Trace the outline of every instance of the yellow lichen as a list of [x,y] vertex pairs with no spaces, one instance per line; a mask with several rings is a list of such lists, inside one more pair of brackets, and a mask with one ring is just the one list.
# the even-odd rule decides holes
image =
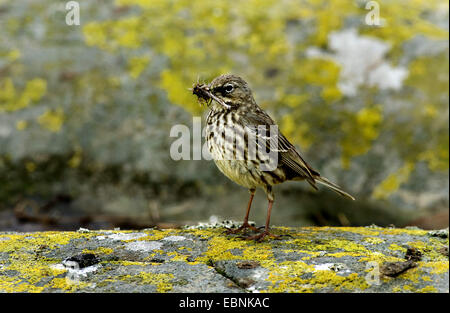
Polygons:
[[404,285],[403,288],[403,290],[408,291],[413,291],[414,289],[414,287],[410,285]]
[[45,128],[53,132],[57,132],[60,130],[64,120],[64,114],[62,110],[60,109],[56,109],[58,110],[48,110],[38,117],[38,123]]
[[147,56],[143,56],[137,57],[138,56],[130,58],[129,63],[129,73],[131,77],[135,79],[139,77],[142,72],[144,71],[148,64],[150,60],[151,59]]
[[365,255],[364,253],[358,252],[337,252],[333,253],[327,253],[326,256],[332,257],[339,258],[347,256],[357,257]]
[[[444,246],[443,243],[444,243],[439,240],[434,238],[430,238],[428,242],[420,241],[408,242],[407,245],[416,249],[420,251],[424,256],[424,257],[428,257],[430,259],[438,261],[444,260],[448,260],[440,251],[440,249]],[[448,244],[448,239],[444,241],[447,246]]]
[[117,281],[134,282],[138,284],[145,285],[155,285],[157,288],[157,292],[163,293],[172,290],[172,286],[171,282],[175,276],[172,274],[164,274],[145,272],[141,272],[136,275],[123,275],[112,278],[105,280],[111,282]]
[[419,283],[420,276],[424,273],[423,272],[419,265],[418,267],[411,268],[404,272],[399,275],[398,278],[408,280],[416,284]]
[[28,125],[27,121],[23,120],[20,120],[16,122],[16,129],[18,130],[22,130],[26,129],[26,128]]
[[437,292],[437,289],[433,286],[427,286],[417,290],[417,292],[422,293],[426,293]]
[[423,276],[420,278],[424,281],[430,282],[433,281],[431,277],[429,276]]
[[347,232],[354,233],[366,236],[378,236],[380,232],[377,228],[359,227],[323,227],[323,229],[328,231],[335,232]]
[[378,252],[371,252],[359,259],[359,262],[375,262],[379,264],[380,265],[385,262],[400,262],[405,260],[401,258],[388,255]]
[[[393,231],[389,229],[378,228],[374,229],[360,228],[331,228],[309,227],[294,231],[290,229],[273,227],[274,232],[289,232],[293,239],[280,241],[270,240],[259,243],[225,235],[222,229],[188,230],[143,230],[146,236],[130,241],[145,240],[161,240],[169,236],[184,235],[207,239],[207,250],[188,265],[205,264],[212,266],[218,261],[239,260],[249,260],[258,262],[263,277],[272,284],[262,292],[312,292],[326,288],[338,292],[357,290],[362,291],[369,287],[364,275],[353,273],[346,276],[332,270],[320,270],[306,261],[316,257],[331,257],[338,258],[348,256],[356,258],[361,262],[377,262],[380,266],[385,262],[404,262],[404,257],[397,257],[370,250],[365,246],[338,236],[348,230],[366,237],[362,237],[363,242],[376,244],[384,242],[374,234]],[[87,283],[70,281],[67,277],[60,276],[67,271],[53,266],[61,261],[49,259],[42,256],[40,251],[47,251],[69,243],[74,238],[96,238],[101,232],[92,231],[87,233],[77,232],[53,232],[26,234],[10,234],[0,235],[0,251],[10,254],[9,262],[0,267],[0,271],[13,270],[19,273],[13,278],[4,278],[0,283],[0,291],[13,292],[23,291],[30,292],[41,292],[52,288],[69,292],[75,291],[89,287]],[[438,256],[437,251],[449,240],[429,238],[424,231],[395,229],[396,234],[404,234],[422,236],[423,240],[417,240],[406,245],[418,248],[423,254],[424,260],[417,263],[417,267],[412,268],[399,275],[395,280],[408,282],[407,287],[395,286],[392,291],[414,291],[413,285],[434,280],[432,276],[448,272],[448,260],[442,255]],[[158,292],[170,291],[174,282],[174,276],[170,274],[159,274],[142,272],[138,274],[110,277],[105,281],[118,281],[123,280],[130,283],[155,285]],[[152,262],[154,258],[163,257],[171,262],[187,262],[188,255],[181,253],[191,249],[183,246],[177,250],[169,252],[161,250],[153,250],[151,254],[142,261],[130,261],[126,260],[108,261],[109,265],[128,266],[140,266],[144,269],[147,265],[157,266],[161,264]],[[290,254],[294,253],[303,254],[302,260],[292,261],[279,261],[274,258],[273,248],[275,243],[283,245],[279,251]],[[84,249],[84,253],[109,255],[113,253],[113,249],[102,247],[94,249]],[[318,232],[328,232],[337,236],[326,239],[315,236]],[[390,244],[390,250],[401,251],[405,249],[396,244]],[[429,286],[416,291],[425,292],[434,292]],[[383,277],[384,282],[390,282],[395,278]],[[114,233],[128,233],[131,231],[114,231]],[[42,279],[49,280],[44,285]]]
[[45,288],[50,288],[60,290],[67,292],[74,292],[80,289],[86,288],[92,284],[80,281],[72,280],[69,277],[61,278],[56,277],[51,280],[46,286],[45,284]]
[[135,266],[133,265],[140,266],[145,266],[145,265],[150,263],[148,262],[132,261],[124,260],[120,260],[116,261],[110,261],[111,264],[119,265],[124,266]]
[[137,277],[142,278],[142,283],[147,284],[155,284],[157,287],[157,292],[166,292],[171,290],[172,289],[172,285],[170,283],[174,276],[173,274],[159,274],[144,272],[142,272],[137,275]]
[[358,244],[350,240],[340,239],[332,239],[323,244],[320,243],[313,246],[312,249],[317,250],[321,250],[330,251],[338,249],[341,249],[345,251],[351,252],[355,252],[368,253],[368,249],[363,246],[364,245]]
[[404,234],[421,236],[428,234],[426,230],[417,229],[413,229],[395,228],[385,228],[380,230],[380,233],[384,234],[393,235],[397,235]]
[[34,162],[28,161],[29,162],[25,162],[25,169],[29,172],[31,173],[35,171],[36,169],[36,164]]
[[364,242],[366,242],[372,244],[380,244],[385,242],[385,240],[377,237],[366,237],[365,239],[364,237]]
[[[298,261],[287,261],[276,264],[268,268],[271,270],[267,279],[273,284],[267,289],[267,292],[313,292],[316,290],[322,290],[325,288],[334,288],[335,291],[345,291],[357,289],[362,290],[366,289],[368,285],[364,278],[355,273],[345,276],[338,275],[336,272],[329,270],[315,270],[314,266]],[[302,278],[302,276],[309,273],[313,273],[311,278]]]
[[114,252],[114,250],[110,248],[100,247],[97,248],[93,250],[88,249],[84,249],[83,248],[82,253],[89,253],[97,255],[108,255]]
[[430,268],[432,269],[430,273],[433,274],[441,274],[449,271],[449,265],[448,261],[442,261],[438,262],[429,262],[421,264],[421,266]]
[[79,166],[82,160],[82,151],[81,147],[77,146],[74,148],[75,152],[72,157],[68,160],[68,164],[71,168],[75,168]]
[[397,191],[402,184],[408,181],[409,177],[411,173],[415,168],[415,164],[411,162],[406,162],[406,164],[398,170],[391,174],[380,183],[374,190],[372,196],[378,199],[384,199],[388,197],[396,191]]
[[20,50],[15,49],[10,51],[9,51],[7,55],[6,56],[7,59],[11,62],[13,62],[17,60],[21,57],[21,53]]
[[[88,234],[69,232],[44,232],[46,233],[10,234],[1,237],[9,239],[0,241],[0,252],[4,252],[9,253],[9,263],[0,270],[0,273],[4,271],[16,271],[15,278],[9,278],[2,275],[2,279],[0,283],[0,291],[11,292],[41,292],[49,288],[59,288],[63,282],[59,280],[53,281],[54,277],[50,282],[39,286],[35,286],[45,278],[57,276],[66,272],[66,270],[52,267],[61,261],[49,259],[42,256],[37,257],[42,250],[54,249],[61,245],[67,245],[72,239],[81,238],[89,238],[93,234],[87,233]],[[78,288],[82,288],[86,285],[81,284],[74,286],[66,286],[65,290],[70,291],[74,291]]]
[[26,83],[24,90],[20,93],[17,92],[12,79],[9,77],[0,81],[0,112],[5,111],[14,111],[26,108],[32,103],[38,101],[46,94],[47,90],[47,83],[44,79],[38,78],[33,79],[27,82]]
[[[360,155],[367,153],[372,148],[372,143],[378,136],[380,132],[383,119],[383,110],[381,105],[375,105],[375,106],[363,108],[353,116],[344,121],[342,128],[345,135],[341,140],[342,152],[342,156],[341,160],[344,168],[349,168],[351,158]],[[360,134],[355,138],[355,133]]]
[[395,251],[407,252],[406,251],[407,249],[396,244],[391,244],[388,249]]

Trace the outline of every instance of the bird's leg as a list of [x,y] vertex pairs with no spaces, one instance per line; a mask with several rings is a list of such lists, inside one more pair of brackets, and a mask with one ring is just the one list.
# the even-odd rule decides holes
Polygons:
[[271,233],[270,234],[269,228],[271,211],[273,203],[273,200],[269,200],[267,217],[266,220],[265,228],[263,232],[259,234],[244,238],[247,240],[254,240],[258,242],[262,241],[266,236],[268,236],[277,239],[281,237],[280,235],[275,235]]
[[265,226],[265,228],[263,232],[259,234],[244,238],[247,240],[254,240],[258,242],[262,241],[266,236],[268,236],[277,239],[281,237],[280,235],[275,235],[271,233],[270,233],[269,229],[271,213],[272,208],[274,200],[274,196],[272,191],[271,188],[267,188],[268,200],[268,208]]
[[246,214],[244,218],[243,224],[240,227],[236,229],[227,229],[226,233],[231,234],[235,234],[243,230],[248,228],[256,232],[258,230],[256,227],[252,226],[248,223],[249,214],[253,198],[255,193],[255,189],[250,189],[250,197],[247,208]]

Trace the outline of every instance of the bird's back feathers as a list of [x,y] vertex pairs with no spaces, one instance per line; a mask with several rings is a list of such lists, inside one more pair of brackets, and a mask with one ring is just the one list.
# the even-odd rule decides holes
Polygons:
[[[279,131],[276,137],[277,146],[276,148],[279,154],[279,160],[283,168],[284,166],[288,179],[297,180],[306,180],[314,189],[318,190],[316,183],[326,186],[341,195],[354,200],[355,198],[327,179],[321,176],[319,172],[312,168],[301,156],[293,144],[291,144],[287,138]],[[257,112],[248,111],[242,115],[243,123],[248,126],[256,126],[263,125],[267,127],[271,125],[276,125],[276,123],[272,120],[268,114],[258,107],[257,108]],[[266,141],[266,146],[269,151],[275,148],[271,145],[270,141]]]

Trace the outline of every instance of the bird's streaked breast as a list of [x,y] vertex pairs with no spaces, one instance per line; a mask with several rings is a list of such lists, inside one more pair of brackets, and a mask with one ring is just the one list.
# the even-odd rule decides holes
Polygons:
[[283,171],[278,167],[272,171],[261,171],[261,163],[268,157],[260,153],[256,146],[256,139],[241,122],[237,113],[232,111],[210,111],[207,117],[207,122],[205,135],[209,152],[222,173],[235,182],[249,188],[266,185],[274,185],[285,181],[286,177]]

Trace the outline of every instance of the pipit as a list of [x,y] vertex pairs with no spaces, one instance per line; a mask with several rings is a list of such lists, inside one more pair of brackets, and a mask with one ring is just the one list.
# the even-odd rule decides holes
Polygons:
[[277,238],[281,237],[271,233],[269,229],[270,219],[274,198],[273,186],[289,180],[306,180],[314,189],[318,189],[316,183],[324,185],[343,196],[355,200],[352,196],[327,179],[323,177],[306,162],[295,148],[278,129],[277,125],[271,117],[257,105],[247,82],[235,75],[221,75],[208,84],[197,83],[192,90],[201,102],[206,102],[210,109],[206,119],[206,130],[205,135],[209,152],[218,168],[223,174],[236,183],[249,189],[250,197],[242,226],[234,230],[229,229],[227,233],[236,233],[250,228],[257,233],[258,229],[248,224],[249,213],[256,188],[261,187],[265,192],[268,199],[268,208],[264,231],[253,236],[246,237],[246,239],[260,241],[267,237]]

